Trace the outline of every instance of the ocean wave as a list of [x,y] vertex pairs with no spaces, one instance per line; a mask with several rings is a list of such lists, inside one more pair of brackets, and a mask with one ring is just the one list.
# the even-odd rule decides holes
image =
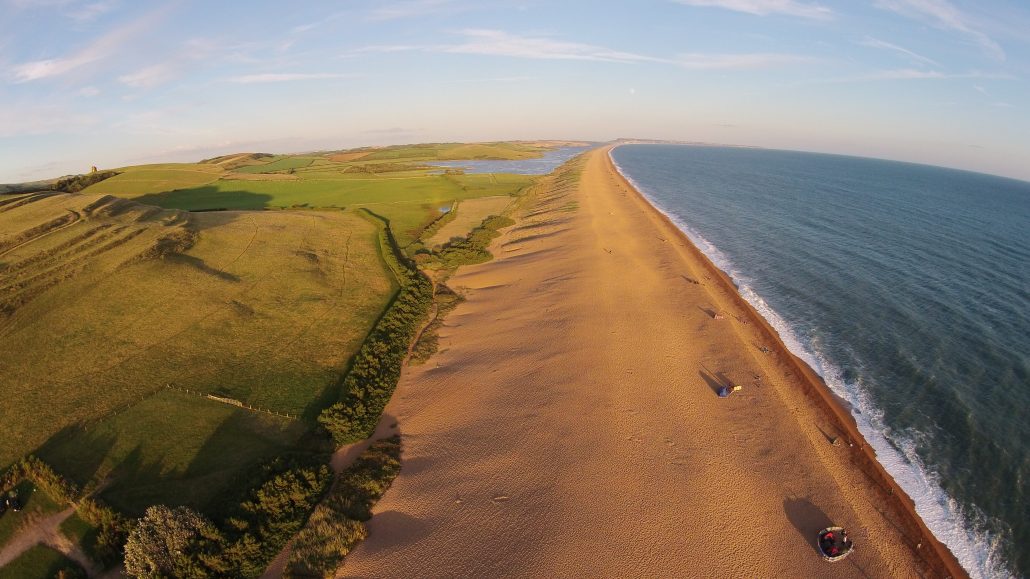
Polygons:
[[609,150],[609,157],[616,170],[658,211],[668,218],[717,267],[729,277],[745,300],[772,326],[788,349],[806,363],[822,378],[833,393],[849,403],[860,432],[874,451],[877,460],[915,503],[915,510],[936,538],[946,545],[973,579],[1016,576],[1008,569],[1002,553],[1003,544],[1000,538],[986,531],[985,515],[965,509],[943,489],[938,474],[921,460],[916,451],[918,439],[923,435],[917,432],[893,432],[883,423],[883,412],[877,408],[861,379],[846,381],[840,368],[810,342],[799,338],[799,330],[779,314],[753,289],[751,280],[715,245],[662,204],[619,165]]

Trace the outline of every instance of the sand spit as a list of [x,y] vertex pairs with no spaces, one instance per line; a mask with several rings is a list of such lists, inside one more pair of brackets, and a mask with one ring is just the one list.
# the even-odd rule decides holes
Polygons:
[[[586,155],[580,180],[556,177],[493,246],[496,261],[462,269],[450,282],[468,297],[451,315],[441,333],[441,351],[424,366],[408,369],[387,411],[398,418],[405,443],[403,471],[375,510],[368,539],[349,556],[341,576],[412,576],[909,577],[960,574],[922,537],[918,524],[866,465],[860,441],[812,390],[811,380],[724,278],[682,235],[623,180],[602,148]],[[853,557],[830,566],[815,553],[815,532],[832,522],[848,527],[858,546]],[[731,382],[744,388],[726,400],[715,396],[718,386]]]

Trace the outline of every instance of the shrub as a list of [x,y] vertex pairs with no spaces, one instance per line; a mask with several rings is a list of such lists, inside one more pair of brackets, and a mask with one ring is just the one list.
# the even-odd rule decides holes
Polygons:
[[125,569],[130,576],[145,578],[174,577],[212,577],[221,569],[211,569],[205,562],[204,553],[217,551],[223,541],[222,537],[212,523],[198,513],[186,507],[169,508],[163,505],[155,505],[147,509],[144,516],[131,532],[125,547]]
[[97,532],[93,533],[82,547],[96,560],[106,566],[110,566],[120,561],[123,548],[132,528],[132,521],[108,506],[93,498],[85,498],[78,503],[76,510],[80,518],[95,528]]
[[71,503],[77,498],[80,491],[77,486],[60,476],[47,464],[33,455],[28,455],[12,465],[0,479],[0,493],[6,492],[13,488],[23,479],[28,479],[55,501],[65,503]]
[[66,177],[61,179],[54,185],[53,189],[59,191],[70,193],[76,193],[94,184],[119,174],[117,171],[104,171]]
[[501,216],[491,216],[484,220],[480,226],[472,230],[466,237],[453,240],[445,244],[437,254],[440,264],[445,268],[452,269],[462,265],[469,265],[489,261],[494,256],[486,249],[493,239],[499,235],[498,230],[514,223],[511,219]]
[[285,574],[290,577],[331,577],[350,551],[367,536],[367,530],[363,522],[369,520],[371,509],[391,485],[400,470],[400,438],[396,436],[376,442],[360,455],[353,465],[340,474],[326,499],[318,506],[305,527],[296,537]]

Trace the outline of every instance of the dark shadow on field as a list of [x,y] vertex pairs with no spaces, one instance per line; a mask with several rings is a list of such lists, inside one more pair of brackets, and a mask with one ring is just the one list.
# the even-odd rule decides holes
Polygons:
[[[172,473],[165,472],[160,460],[147,459],[141,446],[136,446],[114,467],[109,476],[109,484],[103,487],[99,496],[117,509],[133,516],[141,516],[147,507],[153,504],[164,503],[163,499],[148,502],[139,500],[138,491],[139,487],[152,485],[151,481],[157,481],[161,479],[162,475],[167,476]],[[188,503],[172,501],[169,505],[174,506]]]
[[247,410],[239,409],[222,422],[197,452],[185,471],[177,474],[168,485],[174,494],[190,498],[188,504],[215,518],[225,516],[243,500],[248,492],[267,477],[267,471],[275,465],[289,462],[327,464],[331,450],[324,437],[313,437],[312,425],[299,421]]
[[109,453],[115,444],[115,437],[106,434],[96,433],[81,425],[69,425],[54,434],[41,446],[35,450],[34,454],[52,467],[60,474],[81,486],[86,485],[95,479]]
[[197,270],[203,273],[211,275],[223,280],[237,283],[241,281],[241,277],[210,266],[202,259],[192,256],[180,253],[176,253],[166,257],[166,261],[181,263]]
[[[212,185],[206,185],[198,187],[146,194],[133,200],[137,202],[157,206],[168,209],[178,209],[190,211],[241,210],[247,209],[258,210],[270,207],[270,202],[274,199],[271,195],[244,190],[240,191],[226,191]],[[234,183],[247,183],[244,181],[237,181]]]
[[786,498],[783,503],[784,512],[789,521],[811,547],[818,553],[818,533],[823,529],[832,525],[832,521],[826,513],[806,498]]

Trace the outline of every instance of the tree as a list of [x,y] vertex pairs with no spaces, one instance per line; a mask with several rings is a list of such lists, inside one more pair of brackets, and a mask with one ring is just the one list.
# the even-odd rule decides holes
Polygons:
[[143,517],[131,532],[125,547],[125,567],[128,574],[135,577],[146,578],[172,577],[197,578],[213,576],[217,571],[216,557],[210,556],[220,551],[223,540],[215,526],[200,514],[186,507],[169,508],[163,505],[155,505],[147,509]]

